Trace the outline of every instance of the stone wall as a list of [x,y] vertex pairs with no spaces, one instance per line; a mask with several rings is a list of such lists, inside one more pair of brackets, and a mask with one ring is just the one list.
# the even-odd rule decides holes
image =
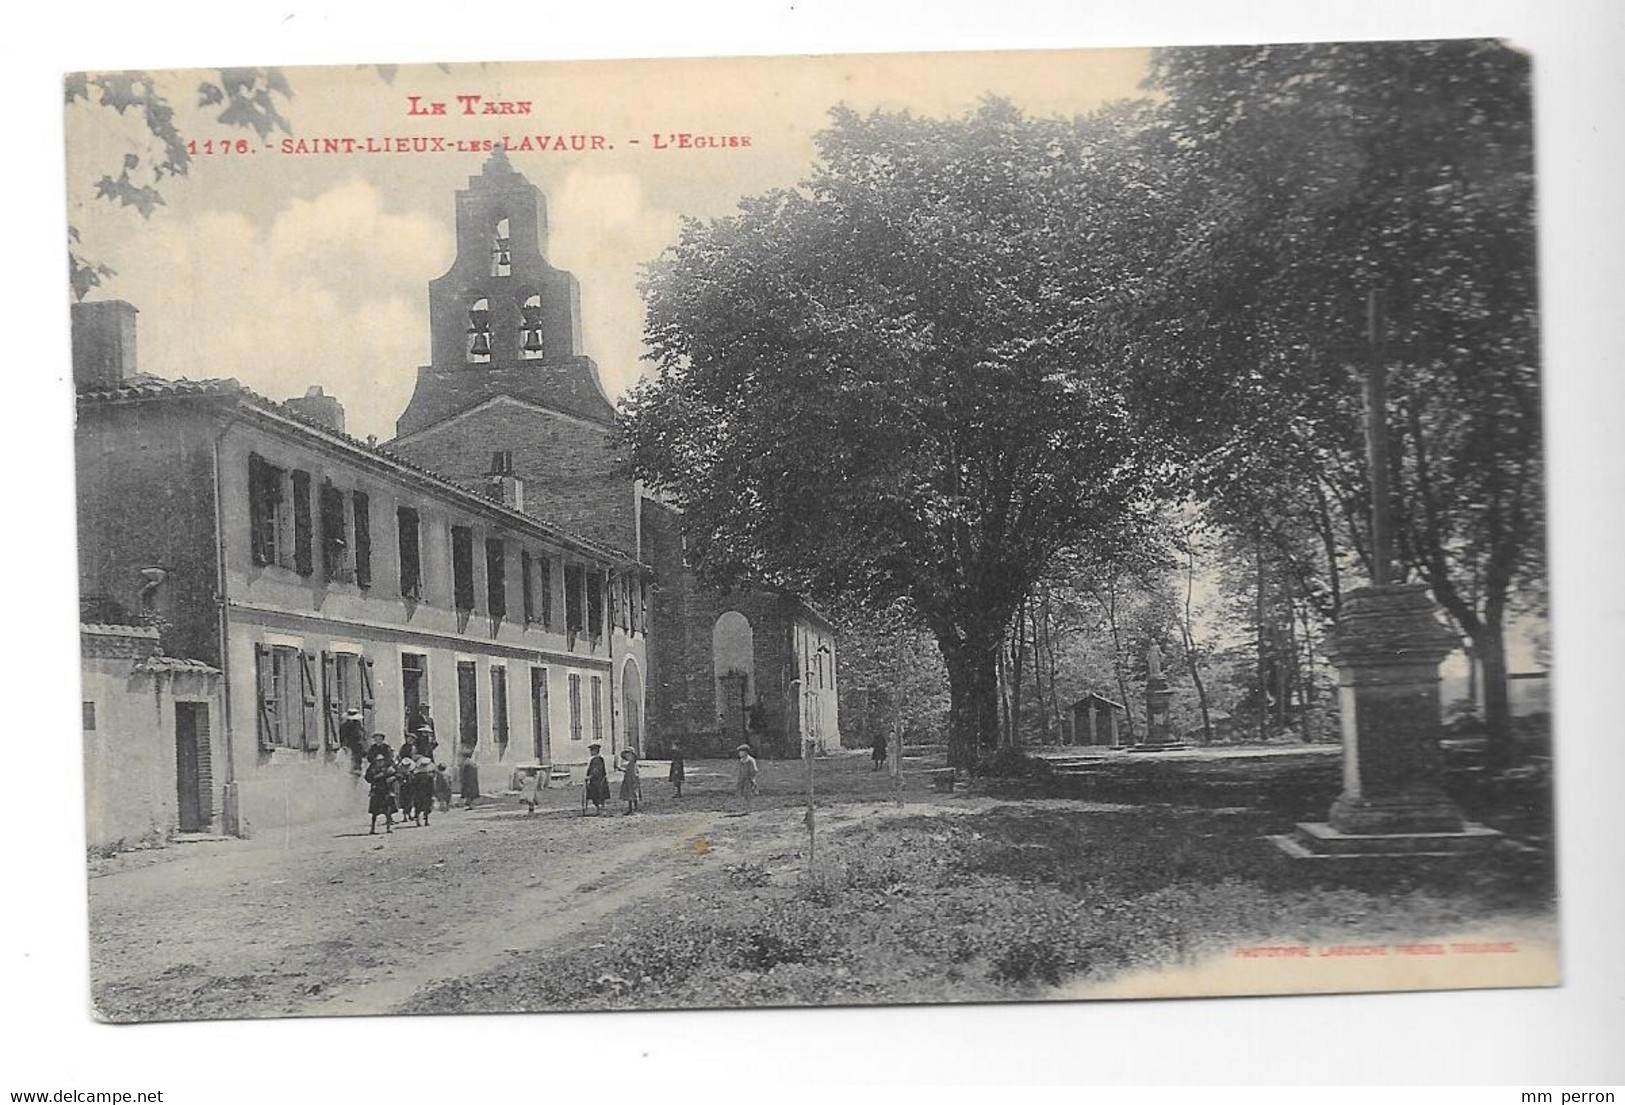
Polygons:
[[619,472],[617,459],[609,447],[609,426],[565,415],[560,415],[515,401],[501,399],[389,444],[389,451],[468,487],[481,488],[494,451],[511,451],[514,473],[523,480],[526,512],[565,529],[628,551],[635,547],[634,501],[631,481]]
[[[210,405],[201,401],[178,401],[153,409],[99,403],[80,407],[76,457],[80,598],[117,607],[132,617],[146,615],[161,627],[166,652],[220,664],[219,624],[216,600],[218,569],[215,525],[214,458],[218,422]],[[143,603],[144,568],[162,567],[164,580],[151,594],[150,607]]]

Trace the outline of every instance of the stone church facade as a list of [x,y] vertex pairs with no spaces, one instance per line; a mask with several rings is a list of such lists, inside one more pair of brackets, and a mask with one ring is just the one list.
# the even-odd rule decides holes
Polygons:
[[[414,394],[398,421],[390,452],[472,488],[510,477],[523,483],[526,511],[626,554],[648,569],[638,600],[650,612],[646,670],[618,672],[616,683],[644,687],[644,719],[621,718],[610,728],[647,755],[661,755],[676,740],[692,755],[726,751],[745,740],[767,755],[798,755],[804,734],[826,750],[839,746],[834,631],[827,618],[793,595],[749,586],[721,594],[702,588],[684,566],[680,514],[629,477],[613,443],[615,411],[581,338],[579,284],[572,274],[549,264],[546,197],[498,151],[456,196],[456,256],[448,272],[430,282],[431,362],[418,370]],[[631,709],[634,695],[617,696],[616,708]]]

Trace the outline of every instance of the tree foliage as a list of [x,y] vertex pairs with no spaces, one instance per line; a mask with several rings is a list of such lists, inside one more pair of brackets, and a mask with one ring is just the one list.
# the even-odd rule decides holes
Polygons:
[[1031,119],[1006,103],[991,99],[961,119],[836,110],[819,140],[820,162],[801,186],[744,201],[737,215],[707,223],[690,222],[646,282],[647,329],[658,371],[626,400],[623,428],[636,472],[682,507],[690,560],[704,580],[722,585],[746,578],[875,610],[908,599],[943,651],[953,700],[950,755],[961,764],[997,735],[994,664],[1000,639],[1033,582],[1057,551],[1093,531],[1111,531],[1143,506],[1158,465],[1141,454],[1110,349],[1098,326],[1132,277],[1124,263],[1144,178],[1112,115],[1074,121]]
[[1140,137],[1169,166],[1163,216],[1177,238],[1156,285],[1134,305],[1138,397],[1190,464],[1194,487],[1232,518],[1289,551],[1324,538],[1323,577],[1308,588],[1328,593],[1342,551],[1369,560],[1369,504],[1359,387],[1350,369],[1364,362],[1362,303],[1371,288],[1386,293],[1385,340],[1393,382],[1389,407],[1398,557],[1404,569],[1426,581],[1484,660],[1491,730],[1506,733],[1502,624],[1514,587],[1540,576],[1544,545],[1537,345],[1531,120],[1527,58],[1493,42],[1421,42],[1163,50],[1155,55],[1149,84],[1163,96],[1157,118]]

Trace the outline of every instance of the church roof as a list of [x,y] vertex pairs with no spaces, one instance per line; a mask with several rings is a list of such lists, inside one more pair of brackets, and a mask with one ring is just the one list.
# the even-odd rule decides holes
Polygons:
[[407,437],[480,405],[504,396],[609,427],[614,422],[615,410],[601,386],[594,362],[589,357],[579,356],[552,362],[526,363],[519,366],[485,369],[421,367],[410,403],[397,421],[397,439]]

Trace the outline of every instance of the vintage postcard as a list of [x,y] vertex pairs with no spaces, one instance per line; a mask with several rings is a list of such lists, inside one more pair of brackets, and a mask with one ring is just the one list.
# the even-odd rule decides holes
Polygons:
[[1500,42],[1468,40],[1085,51],[72,73],[65,84],[92,1003],[105,1020],[1044,1000],[1556,985],[1558,979],[1530,58]]

